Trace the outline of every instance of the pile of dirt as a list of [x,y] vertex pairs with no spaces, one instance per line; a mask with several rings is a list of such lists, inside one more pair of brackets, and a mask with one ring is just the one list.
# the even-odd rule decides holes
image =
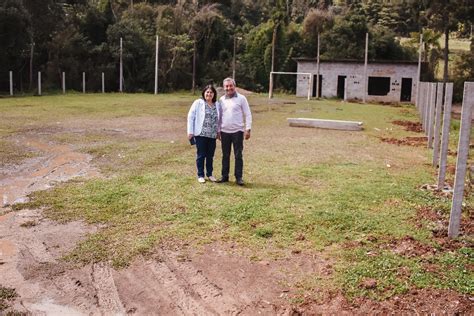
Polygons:
[[419,122],[408,121],[400,120],[396,120],[391,122],[393,124],[405,127],[405,130],[415,132],[421,132],[423,131],[422,126],[423,125]]
[[386,138],[382,137],[379,139],[383,142],[384,142],[400,146],[400,145],[415,146],[425,146],[425,145],[427,141],[427,137],[422,137],[410,136],[402,139],[390,138]]

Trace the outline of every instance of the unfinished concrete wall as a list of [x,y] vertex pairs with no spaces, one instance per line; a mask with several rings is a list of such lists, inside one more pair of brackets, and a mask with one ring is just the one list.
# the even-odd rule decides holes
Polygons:
[[[323,61],[320,65],[320,73],[322,76],[322,97],[337,97],[338,91],[338,76],[346,76],[345,91],[347,99],[362,99],[364,87],[364,66],[363,62],[350,61],[338,62],[333,62]],[[411,78],[411,92],[409,96],[410,102],[414,102],[416,97],[417,63],[369,63],[367,71],[368,77],[386,77],[390,78],[388,90],[386,95],[374,95],[368,94],[366,99],[369,101],[390,102],[401,102],[402,78]],[[309,60],[297,60],[298,64],[297,72],[307,72],[315,74],[317,69],[315,61]],[[307,76],[298,75],[296,94],[303,97],[307,96]]]

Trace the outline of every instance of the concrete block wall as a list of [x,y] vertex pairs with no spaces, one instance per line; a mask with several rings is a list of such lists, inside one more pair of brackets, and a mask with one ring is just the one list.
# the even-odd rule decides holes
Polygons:
[[[320,63],[320,73],[322,76],[322,97],[337,97],[337,92],[338,76],[346,76],[345,93],[347,99],[363,99],[364,83],[364,66],[363,62],[331,62],[325,61]],[[402,78],[412,78],[411,103],[415,102],[416,94],[417,63],[369,63],[367,69],[367,77],[390,77],[390,89],[387,95],[383,96],[367,95],[366,101],[391,102],[400,102],[402,83]],[[296,94],[303,97],[307,96],[308,75],[298,75]],[[316,61],[308,61],[298,60],[298,72],[317,73]]]

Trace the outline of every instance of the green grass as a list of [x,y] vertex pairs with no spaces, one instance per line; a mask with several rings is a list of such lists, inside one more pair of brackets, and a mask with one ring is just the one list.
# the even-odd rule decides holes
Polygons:
[[[472,291],[472,270],[465,270],[466,260],[473,260],[470,252],[466,258],[461,250],[453,254],[445,253],[429,259],[442,270],[448,266],[451,270],[441,276],[423,272],[423,259],[401,257],[386,250],[374,258],[363,255],[368,252],[367,240],[374,238],[380,241],[371,246],[377,247],[385,241],[409,236],[424,244],[434,244],[428,224],[415,228],[416,209],[422,205],[449,211],[449,200],[440,198],[418,188],[424,183],[434,183],[435,171],[429,166],[430,154],[424,147],[397,146],[381,142],[380,137],[402,137],[418,135],[392,124],[392,120],[417,120],[416,111],[412,106],[393,107],[370,104],[349,104],[335,100],[309,101],[289,96],[283,97],[297,104],[269,103],[265,96],[254,95],[249,98],[254,118],[252,138],[244,144],[244,172],[247,185],[243,188],[232,183],[220,185],[209,183],[198,185],[195,176],[195,148],[189,146],[186,138],[185,125],[187,111],[194,97],[182,94],[156,96],[150,95],[111,94],[13,98],[2,100],[0,126],[8,126],[8,137],[34,130],[47,130],[59,125],[48,137],[57,142],[73,144],[77,149],[91,154],[105,177],[93,179],[77,179],[33,195],[31,202],[17,207],[44,207],[46,215],[58,221],[82,220],[102,227],[78,245],[66,258],[75,262],[82,263],[110,260],[118,267],[126,266],[136,255],[152,253],[156,246],[170,242],[199,244],[217,241],[233,241],[253,252],[253,258],[285,257],[290,249],[311,252],[323,252],[337,264],[337,272],[331,282],[350,297],[365,296],[382,299],[414,287],[450,288],[465,293]],[[363,121],[365,130],[361,132],[332,131],[289,127],[286,121],[288,117],[324,118]],[[378,284],[376,289],[365,289],[359,285],[364,278],[375,278]],[[215,160],[215,174],[219,175],[221,154],[218,147]],[[317,275],[304,286],[316,287],[321,283]],[[400,280],[395,271],[402,268],[411,272]],[[351,249],[344,246],[352,242],[362,242],[361,246]],[[109,133],[110,125],[125,132]],[[472,208],[473,202],[472,197],[466,199],[467,206]]]
[[[380,300],[396,295],[403,294],[414,288],[427,288],[452,289],[461,293],[470,294],[474,293],[474,281],[472,269],[474,262],[474,253],[472,248],[461,248],[455,251],[421,257],[405,257],[386,250],[373,252],[375,247],[365,247],[343,252],[347,262],[353,262],[348,266],[343,264],[340,268],[339,281],[346,295],[350,298],[364,296]],[[367,279],[376,279],[376,285],[374,289],[361,287],[361,283]],[[436,268],[427,269],[428,265]]]
[[17,296],[15,289],[4,287],[0,285],[0,312],[4,311],[5,310],[10,307],[10,306],[9,302],[16,298]]

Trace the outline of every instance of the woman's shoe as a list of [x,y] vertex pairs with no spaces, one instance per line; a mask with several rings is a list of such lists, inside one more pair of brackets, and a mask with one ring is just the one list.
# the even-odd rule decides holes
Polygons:
[[205,183],[205,181],[204,177],[198,177],[198,182],[201,183]]
[[218,180],[213,176],[212,175],[208,177],[209,181],[214,182],[215,182]]

